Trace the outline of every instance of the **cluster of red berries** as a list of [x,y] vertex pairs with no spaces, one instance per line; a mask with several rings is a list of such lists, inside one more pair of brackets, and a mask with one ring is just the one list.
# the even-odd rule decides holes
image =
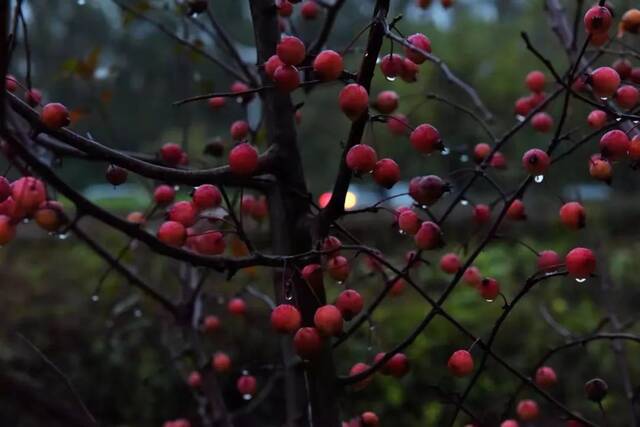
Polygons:
[[[320,6],[316,1],[312,0],[308,0],[303,2],[300,8],[300,16],[305,20],[312,20],[316,19],[319,15],[320,11]],[[278,15],[282,18],[288,18],[292,16],[294,9],[294,4],[300,1],[284,0],[276,0],[276,6],[278,11]],[[281,23],[281,26],[285,25]]]
[[[526,116],[533,110],[539,107],[546,100],[546,95],[544,91],[546,84],[546,78],[543,72],[536,70],[529,72],[525,79],[525,84],[532,94],[520,98],[516,100],[514,110],[516,115],[520,117]],[[553,126],[553,118],[547,113],[539,110],[531,119],[531,126],[537,131],[543,133],[549,132]]]

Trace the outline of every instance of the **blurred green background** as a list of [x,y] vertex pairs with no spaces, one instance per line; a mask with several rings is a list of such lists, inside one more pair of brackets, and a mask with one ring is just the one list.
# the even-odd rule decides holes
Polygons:
[[[78,240],[53,237],[31,225],[20,227],[18,239],[0,251],[1,325],[0,424],[20,426],[64,425],[11,386],[12,378],[53,404],[78,409],[63,380],[17,335],[21,334],[40,348],[69,378],[102,426],[153,426],[184,415],[197,423],[197,403],[183,380],[192,365],[177,357],[183,344],[171,320],[114,272],[95,290],[106,265]],[[110,0],[54,1],[25,1],[32,55],[33,86],[43,90],[45,101],[61,101],[75,111],[73,129],[115,148],[154,153],[167,141],[182,143],[195,166],[221,165],[225,159],[203,155],[205,144],[218,137],[229,147],[228,123],[244,117],[243,107],[234,103],[215,113],[202,102],[175,108],[171,102],[191,95],[227,90],[232,81],[215,66],[180,46],[147,23],[122,13]],[[580,285],[567,278],[551,279],[533,290],[505,324],[494,348],[524,373],[549,349],[564,340],[541,315],[543,311],[577,336],[593,332],[608,315],[606,304],[612,303],[621,322],[633,333],[639,300],[637,275],[638,227],[637,173],[624,164],[616,165],[612,187],[589,179],[587,157],[598,150],[596,139],[563,161],[526,194],[528,221],[502,227],[500,235],[520,238],[537,250],[553,249],[562,254],[577,245],[593,247],[599,253],[600,272],[610,276],[614,287],[604,292],[599,278]],[[437,2],[425,12],[415,8],[412,1],[394,1],[391,16],[405,15],[398,27],[406,34],[422,31],[432,40],[433,50],[463,79],[473,85],[496,117],[491,126],[499,135],[515,123],[512,103],[526,92],[523,81],[527,71],[543,68],[525,48],[519,33],[526,30],[535,44],[563,70],[568,62],[547,23],[542,0],[460,0],[446,12]],[[401,380],[377,376],[372,385],[360,393],[347,392],[340,398],[345,420],[369,409],[379,413],[383,425],[441,426],[452,412],[431,386],[462,392],[467,380],[451,380],[445,362],[452,351],[473,344],[440,318],[435,320],[408,351],[413,372]],[[390,88],[401,94],[400,111],[408,115],[412,124],[428,122],[436,126],[453,152],[447,156],[416,156],[405,137],[391,137],[384,124],[374,124],[364,139],[376,146],[379,155],[394,158],[401,166],[404,181],[417,174],[437,173],[459,185],[465,175],[448,176],[451,171],[469,167],[463,155],[478,142],[490,142],[474,121],[446,105],[424,99],[427,91],[470,106],[464,93],[447,83],[436,66],[424,63],[417,83],[389,82],[377,74],[371,93]],[[254,274],[242,274],[231,284],[222,275],[211,274],[206,285],[207,311],[222,317],[222,332],[207,339],[207,349],[227,351],[234,358],[234,371],[222,380],[230,410],[236,411],[246,404],[235,390],[235,378],[245,368],[258,377],[259,387],[268,382],[270,365],[278,362],[278,345],[268,327],[268,310],[263,303],[246,295],[250,308],[246,320],[231,319],[225,312],[225,301],[250,283],[268,293],[271,288],[269,271],[260,269]],[[304,102],[299,137],[309,188],[315,197],[330,189],[349,124],[337,108],[338,82],[306,93],[300,89],[293,94],[294,102]],[[583,397],[583,383],[598,375],[610,382],[610,395],[604,402],[611,426],[628,425],[628,407],[621,381],[620,370],[609,342],[597,342],[562,353],[550,361],[561,382],[550,392],[573,409],[600,423],[598,408]],[[413,329],[429,308],[408,287],[403,295],[386,301],[356,337],[335,352],[338,369],[343,375],[357,361],[370,361],[375,353],[390,349]],[[101,188],[105,166],[68,159],[59,165],[63,177],[77,188],[100,197],[99,203],[123,215],[147,207],[149,183],[132,177],[130,191]],[[534,253],[520,245],[503,238],[491,244],[475,263],[484,274],[499,279],[507,298],[513,297],[536,268]],[[496,420],[519,381],[491,361],[467,403],[475,412]],[[393,231],[391,215],[380,213],[346,220],[355,234],[400,263],[413,241]],[[486,304],[473,290],[461,285],[444,307],[477,335],[486,338],[501,310],[501,303]],[[167,295],[179,295],[178,264],[137,245],[123,259]],[[218,52],[214,41],[178,11],[173,1],[135,1],[130,4],[211,52]],[[209,5],[249,59],[254,55],[247,2],[212,1]],[[510,168],[494,176],[506,189],[514,189],[521,178],[520,157],[527,148],[547,145],[549,137],[526,128],[505,146]],[[340,50],[369,22],[373,1],[347,1],[328,46]],[[470,206],[459,206],[445,230],[450,250],[464,255],[483,235],[470,226]],[[562,200],[583,199],[588,212],[587,229],[571,233],[558,224],[557,213]],[[240,416],[237,425],[279,425],[282,415],[281,391],[276,388],[274,396],[249,416]],[[411,273],[430,295],[438,296],[448,282],[436,265],[441,252],[426,256],[433,263]],[[358,257],[348,283],[371,301],[383,283]],[[97,223],[83,219],[82,226],[115,254],[128,241]],[[567,128],[586,135],[585,117],[589,109],[574,103]],[[292,20],[302,39],[312,41],[321,22],[303,22],[295,11]],[[639,384],[638,349],[632,344],[625,346],[633,385]],[[536,426],[562,426],[558,412],[538,399],[544,417]],[[23,81],[26,64],[23,50],[18,48],[10,72]],[[477,186],[470,201],[488,203],[496,199],[489,186]],[[267,224],[248,223],[263,247],[268,247]],[[357,70],[359,50],[347,56],[347,68]],[[328,281],[330,300],[338,294],[340,286]],[[622,11],[634,2],[614,1]],[[565,1],[570,17],[577,2]],[[615,59],[607,56],[601,62],[606,65]],[[357,183],[367,190],[367,179]],[[536,397],[525,390],[521,397]],[[207,25],[204,17],[192,18]]]

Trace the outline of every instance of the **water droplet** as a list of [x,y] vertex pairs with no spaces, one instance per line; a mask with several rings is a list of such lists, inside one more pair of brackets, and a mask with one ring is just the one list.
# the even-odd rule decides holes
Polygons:
[[634,125],[635,124],[639,124],[640,122],[640,120],[633,120]]
[[405,235],[406,233],[404,230],[400,229],[399,230],[399,234],[401,235]]
[[461,205],[465,206],[469,205],[469,201],[465,199],[463,199],[460,201]]
[[494,299],[486,299],[484,300],[488,303],[493,303],[494,301]]
[[469,156],[466,154],[462,154],[460,157],[460,161],[463,162],[467,162],[469,160]]
[[94,302],[94,303],[99,301],[100,299],[100,297],[96,294],[95,294],[91,296],[91,301]]
[[390,82],[394,82],[397,78],[397,76],[385,76],[385,79]]
[[289,291],[285,296],[285,300],[289,301],[293,300],[293,296]]
[[57,234],[59,235],[57,236],[59,240],[66,240],[68,237],[69,236],[68,233],[59,233],[61,234]]
[[29,218],[25,218],[21,221],[25,224],[27,224],[31,221],[30,220]]
[[253,396],[250,394],[244,394],[243,397],[243,399],[249,401],[247,400],[251,400]]
[[441,152],[441,155],[445,156],[449,155],[451,151],[450,151],[448,147],[444,147]]
[[426,210],[427,208],[428,210],[428,206],[426,205],[421,205],[421,208]]
[[236,101],[238,104],[242,104],[243,102],[243,98],[242,96],[238,96],[237,98],[236,96]]
[[538,175],[534,177],[534,181],[537,183],[542,183],[544,180],[544,176],[542,175]]
[[338,281],[336,282],[338,286],[341,286],[343,283],[343,281]]
[[608,100],[608,97],[600,97],[601,100],[605,102]]
[[622,120],[622,118],[621,117],[617,117],[616,120],[616,122],[621,122]]
[[585,278],[576,278],[575,281],[580,284],[581,284],[585,283],[587,279]]
[[520,122],[523,122],[525,119],[525,117],[521,115],[516,115],[516,120]]
[[137,319],[138,318],[142,317],[142,311],[139,309],[135,309],[134,311],[134,315]]
[[249,371],[245,369],[242,370],[242,375],[249,375]]
[[176,191],[176,192],[180,190],[180,186],[176,185],[174,187],[174,191]]

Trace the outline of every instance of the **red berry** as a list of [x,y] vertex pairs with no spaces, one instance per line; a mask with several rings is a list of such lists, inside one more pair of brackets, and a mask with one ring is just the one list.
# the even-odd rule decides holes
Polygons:
[[[400,378],[407,374],[410,370],[409,361],[406,355],[402,353],[396,353],[385,363],[381,370],[382,373],[388,375],[398,378]],[[379,353],[374,357],[374,362],[377,363],[385,356],[385,353]]]
[[304,19],[308,20],[312,20],[316,18],[319,12],[319,7],[316,1],[312,0],[307,0],[302,6],[301,11],[301,15]]
[[294,66],[288,65],[285,65],[278,67],[274,74],[274,83],[276,87],[280,90],[284,92],[291,92],[297,88],[300,84],[300,77],[298,69]]
[[161,224],[158,230],[157,235],[158,239],[162,242],[168,245],[173,246],[182,246],[186,239],[186,232],[185,228],[181,223],[174,221],[166,221]]
[[496,169],[506,169],[507,167],[506,159],[504,155],[499,151],[496,151],[491,158],[490,162],[490,166]]
[[400,179],[400,169],[397,163],[393,159],[384,158],[377,161],[374,167],[373,172],[373,179],[381,186],[388,189],[392,188]]
[[454,1],[455,0],[441,0],[441,4],[443,8],[447,9],[451,7],[453,5]]
[[231,136],[235,141],[239,141],[247,137],[250,130],[249,125],[246,121],[242,120],[238,120],[233,122],[230,128],[230,132]]
[[27,102],[31,107],[35,107],[39,105],[41,103],[42,99],[42,94],[40,90],[33,88],[35,89],[28,90],[25,94],[25,102]]
[[258,154],[256,149],[248,143],[241,143],[237,145],[230,151],[228,161],[231,172],[238,175],[250,175],[254,173],[258,166]]
[[166,163],[170,165],[175,166],[179,164],[183,154],[183,149],[178,144],[172,143],[165,143],[161,148],[160,153],[161,159]]
[[518,403],[516,411],[519,418],[523,421],[532,421],[539,417],[539,409],[537,404],[535,401],[528,399],[525,400],[522,400]]
[[11,241],[15,236],[15,227],[11,217],[1,214],[0,217],[0,245],[5,245]]
[[220,329],[220,321],[218,317],[214,315],[208,315],[204,317],[202,326],[205,333],[211,333],[215,332]]
[[197,219],[197,211],[191,202],[185,201],[178,201],[172,205],[168,212],[168,220],[179,222],[186,227],[193,225]]
[[394,297],[399,296],[403,294],[406,287],[406,283],[404,279],[400,278],[397,279],[390,284],[389,295]]
[[525,82],[530,91],[535,93],[539,93],[543,91],[545,86],[545,76],[543,72],[535,70],[529,73],[526,77]]
[[562,223],[567,227],[575,230],[580,229],[584,227],[586,222],[586,216],[584,208],[580,203],[576,202],[570,202],[564,204],[561,208],[559,212],[560,218]]
[[254,93],[244,93],[250,90],[248,85],[240,81],[236,81],[231,85],[230,90],[233,93],[239,96],[241,101],[244,103],[248,102],[253,99]]
[[226,245],[224,240],[224,236],[221,232],[214,230],[210,230],[193,236],[188,237],[187,242],[196,252],[206,255],[220,255],[225,251]]
[[410,135],[410,141],[413,147],[418,151],[427,154],[431,153],[442,148],[442,143],[440,135],[436,128],[428,124],[420,124]]
[[450,274],[454,274],[458,272],[461,267],[461,263],[460,259],[457,254],[451,253],[447,253],[441,257],[440,262],[440,267],[443,272]]
[[603,181],[610,184],[612,177],[612,166],[610,162],[606,159],[602,158],[601,154],[595,154],[590,158],[589,163],[589,171],[590,175],[596,179]]
[[552,129],[553,125],[553,119],[548,113],[544,112],[539,112],[534,115],[531,120],[531,123],[534,129],[539,132],[546,133]]
[[106,180],[111,184],[115,186],[120,185],[127,181],[128,174],[125,169],[112,164],[107,167],[105,174]]
[[218,188],[211,184],[204,184],[195,188],[192,195],[192,201],[194,206],[198,209],[207,209],[217,207],[221,204],[222,198],[221,194]]
[[379,419],[377,415],[373,412],[369,411],[362,413],[360,417],[361,421],[362,427],[379,427]]
[[613,18],[608,8],[603,6],[592,6],[585,14],[584,19],[585,31],[594,35],[597,34],[606,33],[612,24]]
[[372,147],[365,144],[357,144],[350,148],[346,156],[346,164],[354,173],[359,174],[371,172],[375,167],[377,160],[377,155],[375,151]]
[[310,264],[303,267],[301,274],[303,278],[313,289],[317,290],[322,289],[323,285],[323,274],[322,267],[318,264]]
[[475,266],[471,266],[466,269],[463,275],[463,279],[468,285],[473,286],[479,286],[482,280],[482,277],[479,269]]
[[473,156],[475,161],[478,163],[480,163],[486,159],[489,155],[490,154],[492,149],[490,145],[485,143],[478,143],[474,148]]
[[596,259],[592,251],[586,248],[579,247],[573,249],[566,255],[565,262],[569,275],[575,278],[582,279],[589,277],[595,270],[596,266]]
[[188,385],[192,388],[196,389],[201,387],[202,385],[202,377],[200,373],[196,371],[194,371],[189,374],[187,381]]
[[348,261],[345,257],[341,256],[336,256],[329,259],[327,263],[327,271],[330,276],[335,280],[341,282],[347,279],[350,272],[350,267]]
[[255,377],[250,375],[243,375],[237,379],[236,385],[238,392],[244,395],[251,395],[255,394],[257,386],[257,382]]
[[70,125],[70,119],[69,112],[66,107],[62,104],[58,103],[49,103],[44,106],[42,110],[40,115],[40,119],[45,127],[55,130]]
[[212,366],[215,372],[220,373],[224,373],[229,371],[231,367],[231,359],[226,353],[222,352],[216,352],[212,359]]
[[404,58],[401,72],[400,76],[403,81],[411,83],[417,81],[417,75],[419,71],[419,66],[408,58]]
[[292,3],[287,0],[278,0],[280,1],[276,2],[277,7],[279,16],[284,17],[290,17],[293,11],[293,7]]
[[18,87],[17,79],[13,75],[9,74],[8,73],[5,77],[5,86],[7,91],[11,92],[15,92]]
[[429,221],[424,221],[421,225],[414,238],[416,245],[419,249],[426,250],[435,249],[443,245],[442,234],[439,226],[433,222]]
[[404,115],[400,113],[396,113],[391,115],[387,118],[387,127],[391,134],[400,136],[407,133],[408,125],[408,118]]
[[627,79],[631,74],[633,68],[631,62],[624,58],[620,58],[612,64],[612,68],[616,70],[619,75],[621,79]]
[[276,55],[272,55],[265,63],[264,66],[266,75],[272,80],[274,80],[274,76],[277,69],[282,66],[285,65],[280,58]]
[[523,166],[527,172],[533,175],[538,175],[542,174],[546,171],[550,164],[550,159],[548,155],[545,151],[538,149],[533,149],[526,151],[522,159]]
[[538,368],[535,375],[535,383],[539,386],[543,388],[548,388],[554,386],[557,382],[557,376],[553,368],[547,366],[543,366]]
[[[428,53],[431,53],[431,40],[421,33],[417,33],[408,37],[407,40],[408,42],[417,48]],[[416,64],[421,64],[428,58],[420,52],[405,46],[405,56],[410,60]]]
[[273,329],[278,332],[284,334],[292,334],[300,328],[301,322],[301,315],[297,308],[289,304],[281,304],[273,309],[271,316],[271,324]]
[[538,257],[537,264],[539,271],[552,271],[558,268],[562,263],[560,256],[553,250],[545,250],[540,252]]
[[500,427],[519,427],[519,425],[516,420],[511,419],[503,421],[500,425]]
[[500,285],[498,281],[492,278],[485,278],[479,283],[478,290],[483,298],[488,301],[494,301],[500,292]]
[[475,223],[480,225],[485,224],[489,222],[491,218],[491,210],[489,206],[484,204],[478,204],[473,207],[473,219]]
[[341,91],[339,95],[339,104],[341,109],[346,116],[353,121],[354,121],[364,114],[367,110],[369,101],[366,89],[362,86],[356,83],[352,83],[345,86]]
[[317,330],[324,336],[338,336],[342,334],[343,324],[343,319],[340,310],[334,305],[324,305],[316,310],[314,317],[314,324]]
[[362,296],[356,291],[351,289],[346,289],[340,293],[336,300],[335,305],[340,311],[343,317],[346,321],[350,321],[352,319],[358,314],[360,313],[364,305]]
[[417,6],[423,9],[425,9],[430,6],[432,0],[416,0]]
[[629,154],[630,159],[634,161],[640,160],[640,135],[635,135],[630,142],[628,156]]
[[[350,368],[349,376],[355,376],[370,369],[370,367],[367,363],[358,362]],[[373,375],[369,375],[361,380],[353,386],[355,390],[361,390],[367,387],[371,383],[373,379]]]
[[626,156],[630,145],[630,140],[626,133],[620,130],[611,130],[602,136],[599,144],[602,156],[611,160],[618,160]]
[[326,237],[323,241],[322,246],[322,250],[329,256],[334,256],[338,255],[338,252],[342,245],[341,241],[336,237],[331,235]]
[[525,220],[527,216],[526,216],[524,203],[520,199],[515,199],[509,206],[505,216],[513,220]]
[[471,355],[468,351],[464,350],[458,350],[451,355],[448,361],[448,368],[451,374],[457,377],[463,377],[468,375],[472,372],[474,368],[474,364],[473,359]]
[[305,58],[306,52],[304,44],[301,40],[293,36],[284,36],[276,46],[276,52],[279,58],[287,65],[297,65],[303,62]]
[[343,59],[340,54],[332,50],[324,50],[317,55],[313,63],[313,68],[315,72],[321,80],[328,81],[338,79],[341,75],[344,69]]
[[386,90],[379,93],[376,99],[375,108],[379,110],[382,114],[389,114],[396,110],[398,106],[399,100],[398,94],[394,91]]
[[605,98],[614,95],[621,83],[620,77],[614,69],[609,67],[600,67],[593,71],[590,76],[589,79],[593,91],[597,96]]
[[532,106],[530,101],[530,97],[522,97],[518,99],[517,99],[515,103],[514,110],[515,114],[521,116],[527,116],[531,110]]
[[227,305],[227,309],[232,315],[239,316],[243,316],[246,312],[247,308],[246,303],[243,299],[237,297],[230,299]]
[[227,99],[223,96],[215,96],[212,98],[208,98],[210,99],[206,102],[208,103],[212,110],[218,110],[223,107],[227,103]]
[[607,113],[601,110],[594,110],[590,112],[587,118],[588,125],[593,129],[597,130],[601,128],[605,125],[607,118]]
[[321,352],[323,345],[323,339],[317,330],[313,327],[303,327],[298,330],[294,336],[293,343],[296,354],[302,358],[309,360],[314,358]]
[[447,190],[448,192],[449,186],[441,178],[435,175],[429,175],[427,176],[411,178],[409,185],[409,195],[418,203],[424,205],[431,205],[438,201]]
[[617,104],[623,109],[632,109],[637,105],[640,98],[640,93],[636,87],[629,85],[622,85],[617,90],[614,97]]
[[387,54],[381,59],[380,64],[380,69],[383,75],[388,78],[392,79],[398,77],[403,72],[404,64],[404,59],[400,55],[396,54]]
[[[19,178],[11,184],[11,193],[12,201],[15,202],[14,213],[33,214],[46,199],[46,189],[44,184],[40,179],[28,176]],[[11,199],[5,198],[5,203]]]
[[399,229],[403,232],[411,235],[415,235],[419,229],[421,224],[419,218],[416,213],[411,210],[405,210],[398,215],[398,225]]
[[175,189],[168,185],[163,184],[158,186],[154,191],[154,199],[157,204],[162,205],[166,205],[174,201],[175,195]]
[[51,201],[45,201],[40,204],[37,210],[34,214],[34,218],[37,224],[43,229],[50,232],[57,231],[66,219],[63,210],[62,205],[56,201],[49,200]]

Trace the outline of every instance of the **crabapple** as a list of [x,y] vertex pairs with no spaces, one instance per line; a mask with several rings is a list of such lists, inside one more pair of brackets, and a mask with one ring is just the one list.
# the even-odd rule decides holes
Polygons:
[[202,385],[202,378],[201,374],[197,371],[192,371],[189,375],[187,379],[187,382],[190,387],[196,389],[200,388]]
[[[417,33],[407,37],[407,42],[414,46],[414,47],[431,54],[431,43],[430,39],[421,33]],[[422,64],[427,58],[425,55],[405,45],[405,56],[410,60],[416,64]]]
[[566,255],[565,260],[567,270],[570,276],[579,279],[584,279],[590,276],[594,271],[596,267],[596,259],[593,253],[589,248],[578,247],[573,249]]
[[581,203],[575,202],[569,202],[564,204],[561,208],[559,212],[560,218],[562,223],[567,227],[575,230],[583,228],[585,225],[586,220],[586,216],[584,208]]
[[[404,353],[396,353],[385,363],[383,373],[398,378],[405,376],[409,372],[410,368],[409,361],[407,357]],[[375,363],[382,359],[386,355],[383,353],[378,353],[375,358]]]
[[230,91],[238,96],[240,100],[244,103],[246,103],[253,99],[254,95],[253,93],[247,93],[250,89],[248,85],[244,83],[239,81],[235,81],[230,87]]
[[283,61],[278,57],[279,56],[274,54],[265,62],[264,66],[266,75],[272,80],[274,80],[274,76],[277,69],[282,66],[285,65]]
[[593,129],[597,130],[601,128],[605,125],[607,118],[607,113],[601,110],[594,110],[589,113],[587,118],[587,122],[589,126]]
[[207,103],[211,109],[216,110],[217,110],[223,107],[226,103],[226,99],[227,98],[219,96],[218,96],[210,98],[207,102]]
[[218,317],[219,316],[212,315],[208,315],[204,317],[202,324],[203,331],[206,333],[212,333],[220,329],[220,321]]
[[527,116],[531,110],[532,106],[530,101],[530,97],[526,96],[528,97],[522,97],[517,99],[514,105],[514,113],[519,116]]
[[324,336],[338,336],[342,333],[343,327],[343,319],[340,310],[334,305],[329,304],[318,308],[314,315],[314,324],[317,330]]
[[640,67],[637,67],[633,68],[629,76],[630,80],[635,83],[638,84],[640,84]]
[[303,62],[305,58],[306,52],[304,43],[298,38],[294,36],[284,36],[276,46],[276,53],[283,62],[288,65],[297,65]]
[[128,221],[135,224],[141,225],[145,223],[146,219],[144,213],[137,211],[133,211],[127,215],[127,221]]
[[400,278],[398,278],[390,284],[389,294],[392,296],[399,296],[403,294],[406,287],[406,283],[404,279]]
[[229,167],[232,173],[239,175],[250,175],[254,173],[258,167],[258,152],[250,143],[241,143],[237,145],[230,151],[228,159]]
[[535,93],[539,93],[543,91],[545,86],[545,76],[543,72],[536,70],[531,72],[525,77],[525,82],[530,91]]
[[416,0],[417,6],[423,9],[425,9],[431,5],[432,0]]
[[340,311],[344,320],[349,321],[355,317],[356,315],[360,313],[364,305],[362,296],[356,291],[351,289],[346,289],[340,293],[336,300],[335,305]]
[[220,255],[225,251],[226,245],[223,234],[219,231],[214,230],[210,230],[205,232],[188,238],[188,242],[196,252],[207,255]]
[[410,135],[410,141],[413,147],[419,152],[427,154],[431,153],[442,148],[442,143],[440,135],[437,129],[429,124],[421,124],[412,131]]
[[157,236],[160,241],[168,245],[173,246],[181,246],[184,244],[186,237],[186,230],[184,226],[180,223],[175,221],[164,221],[160,226],[157,233]]
[[455,0],[441,0],[441,4],[443,8],[447,9],[451,7],[453,5],[454,1]]
[[616,129],[607,132],[601,137],[599,145],[602,156],[608,159],[614,160],[618,160],[625,156],[629,149],[630,142],[629,138],[625,132]]
[[277,9],[278,11],[278,15],[282,17],[290,17],[293,11],[293,7],[292,3],[287,0],[280,0],[276,2]]
[[621,82],[620,77],[614,69],[610,67],[600,67],[592,72],[588,78],[594,93],[601,98],[609,97],[615,94]]
[[367,90],[362,86],[356,83],[347,84],[340,92],[339,97],[339,105],[344,114],[350,119],[354,121],[364,114],[367,110],[369,100]]
[[479,287],[478,285],[478,290],[483,298],[488,301],[492,301],[496,299],[500,292],[500,285],[498,281],[492,278],[485,278],[481,280]]
[[419,218],[416,213],[411,210],[405,210],[398,215],[398,226],[401,231],[410,235],[415,235],[420,227],[421,223]]
[[396,54],[388,54],[383,56],[380,62],[380,69],[383,75],[389,79],[393,79],[401,74],[403,70],[404,63],[404,59],[400,55]]
[[551,387],[557,383],[557,377],[556,373],[552,367],[546,366],[542,366],[537,369],[535,376],[535,383],[539,386],[543,388],[547,388]]
[[614,96],[616,103],[623,109],[632,109],[637,105],[640,98],[640,93],[636,87],[629,85],[623,85],[619,87]]
[[443,246],[442,234],[439,226],[433,222],[429,221],[426,221],[421,224],[419,229],[415,235],[414,239],[417,247],[423,250],[435,249],[439,247]]
[[224,373],[229,371],[231,367],[231,359],[226,353],[222,352],[216,352],[212,358],[212,366],[215,372],[220,373]]
[[532,421],[539,417],[539,411],[538,404],[534,401],[530,399],[526,399],[520,401],[517,406],[516,411],[519,418],[523,421]]
[[15,227],[11,218],[6,215],[0,214],[0,245],[4,245],[10,242],[15,236]]
[[507,167],[506,159],[504,155],[499,151],[496,151],[491,158],[490,162],[490,166],[496,169],[506,169]]
[[280,90],[284,92],[291,92],[297,88],[300,84],[300,77],[298,69],[294,66],[290,65],[282,65],[276,69],[275,73],[273,78],[275,86]]
[[301,314],[295,306],[288,304],[281,304],[274,308],[271,314],[271,324],[273,329],[277,332],[284,334],[292,334],[300,328],[301,322]]
[[318,76],[320,80],[327,81],[339,79],[344,69],[343,57],[338,53],[332,50],[324,50],[317,55],[313,62],[313,69]]
[[238,141],[242,140],[242,139],[246,138],[250,131],[249,125],[246,121],[242,120],[234,121],[230,127],[230,134],[233,140]]
[[364,144],[356,144],[349,149],[346,156],[346,164],[354,173],[359,174],[371,172],[374,168],[378,159],[375,151],[371,146]]
[[640,10],[636,9],[628,9],[623,15],[621,19],[620,26],[620,36],[624,32],[629,32],[633,34],[638,34],[640,31]]
[[534,175],[538,175],[542,174],[546,171],[550,164],[550,159],[548,154],[544,151],[538,148],[529,150],[523,155],[522,162],[523,166],[530,174]]
[[595,378],[586,382],[584,387],[586,395],[588,399],[594,402],[600,402],[606,397],[608,390],[608,385],[603,379],[599,378]]
[[612,24],[613,18],[611,13],[607,7],[596,5],[587,10],[584,16],[584,21],[585,31],[594,35],[597,34],[606,33]]
[[257,382],[255,377],[251,375],[243,375],[238,378],[236,384],[237,390],[243,395],[252,395],[255,393],[257,386]]
[[619,75],[621,79],[625,79],[629,77],[631,73],[633,68],[631,62],[624,58],[620,58],[615,61],[612,65],[612,67]]
[[441,257],[440,262],[440,266],[441,270],[448,274],[452,274],[457,273],[461,266],[461,262],[457,254],[451,253],[447,253]]
[[390,90],[381,91],[377,96],[375,104],[375,108],[384,114],[390,114],[398,108],[399,100],[399,95],[394,91]]
[[408,118],[403,114],[399,113],[395,113],[390,115],[387,119],[387,127],[391,134],[400,136],[406,134],[408,127]]
[[204,184],[195,188],[192,195],[192,202],[194,206],[198,209],[207,209],[216,207],[221,204],[222,198],[220,191],[217,187],[211,184]]
[[34,88],[29,90],[25,93],[25,102],[31,106],[31,107],[35,107],[39,105],[41,103],[42,99],[42,94],[40,90]]
[[111,164],[107,167],[105,174],[106,179],[111,185],[117,186],[122,184],[127,181],[128,174],[125,169],[115,165]]
[[451,374],[457,377],[463,377],[468,375],[472,372],[474,368],[474,364],[473,359],[471,355],[468,351],[464,350],[456,350],[450,357],[448,361],[447,366]]
[[506,213],[507,217],[513,220],[525,220],[527,216],[526,216],[524,203],[519,199],[514,199],[509,206]]
[[[367,363],[359,362],[352,366],[349,372],[349,376],[355,376],[370,369],[370,367]],[[355,384],[353,386],[355,390],[361,390],[367,387],[371,383],[373,379],[373,375],[369,375]]]
[[166,205],[174,201],[175,195],[175,191],[174,187],[164,184],[157,186],[154,192],[154,200],[157,204],[162,205]]
[[196,222],[197,216],[197,211],[191,202],[185,201],[178,201],[172,205],[168,211],[167,215],[169,220],[178,222],[187,227],[192,225]]
[[180,162],[183,154],[183,150],[181,146],[177,144],[173,143],[165,143],[160,150],[160,156],[163,161],[168,164],[174,166],[178,165]]
[[379,420],[378,415],[373,412],[369,411],[365,411],[367,412],[363,412],[360,416],[361,422],[362,427],[378,427],[379,425]]
[[612,166],[610,162],[606,159],[602,158],[601,154],[596,154],[590,157],[589,164],[589,171],[590,175],[594,178],[605,182],[609,184],[612,178]]
[[473,156],[476,162],[480,163],[485,160],[492,150],[490,145],[486,143],[479,143],[474,146]]
[[308,0],[301,6],[301,15],[304,19],[308,20],[312,20],[316,18],[319,12],[319,7],[316,1],[312,0]]
[[304,266],[301,272],[301,276],[312,288],[318,290],[322,288],[323,284],[323,272],[322,267],[318,264],[309,264]]
[[466,283],[472,286],[479,286],[482,280],[482,277],[479,269],[474,266],[469,266],[465,271],[462,278]]
[[15,212],[20,213],[29,214],[35,212],[38,208],[46,199],[46,191],[44,183],[35,177],[27,176],[15,180],[11,185],[11,196],[15,204]]
[[316,328],[312,327],[301,327],[295,334],[293,341],[293,345],[297,355],[304,359],[309,360],[314,358],[321,352],[323,345],[323,339]]
[[449,185],[439,177],[435,175],[429,175],[425,176],[412,178],[409,183],[409,195],[418,203],[424,205],[431,205],[437,202],[445,192],[449,190]]
[[230,314],[237,316],[241,316],[245,315],[247,308],[246,302],[241,298],[235,297],[230,299],[227,305],[227,308]]
[[70,125],[70,117],[69,112],[63,104],[59,103],[47,103],[43,108],[40,114],[40,119],[45,127],[54,130]]
[[537,266],[540,271],[551,271],[555,269],[562,264],[561,258],[555,251],[551,250],[544,250],[539,253],[537,261]]
[[5,84],[6,90],[10,92],[14,92],[17,90],[18,86],[17,80],[16,80],[15,76],[11,75],[12,74],[7,74],[5,77]]
[[347,279],[350,272],[350,267],[348,261],[345,257],[339,255],[329,259],[327,263],[327,271],[330,277],[337,281],[342,282]]
[[329,256],[333,256],[337,255],[343,243],[336,237],[332,235],[329,235],[323,240],[322,245],[322,250]]
[[65,219],[62,206],[59,202],[49,200],[41,203],[34,214],[34,218],[37,224],[46,231],[53,232],[59,229]]
[[485,204],[478,204],[473,207],[473,219],[476,224],[480,225],[485,224],[489,222],[491,218],[491,210],[489,206]]
[[400,169],[397,163],[392,159],[385,158],[377,161],[374,167],[372,175],[374,180],[381,186],[388,189],[392,188],[400,179]]
[[534,115],[531,120],[531,124],[534,129],[539,132],[543,133],[547,133],[552,129],[553,125],[553,119],[548,113],[544,112],[539,112]]
[[404,58],[401,72],[400,76],[403,81],[410,83],[417,81],[417,75],[419,71],[419,66],[408,58]]
[[510,419],[503,421],[500,425],[500,427],[519,427],[519,425],[516,420],[511,419]]

